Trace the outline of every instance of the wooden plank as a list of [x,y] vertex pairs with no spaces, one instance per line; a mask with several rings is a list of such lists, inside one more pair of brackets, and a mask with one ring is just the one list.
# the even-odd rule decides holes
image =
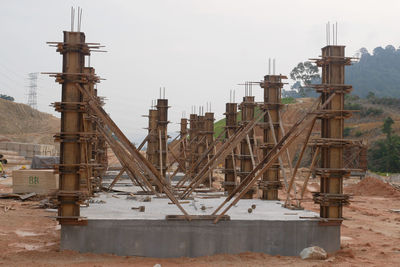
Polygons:
[[123,167],[114,179],[107,189],[108,191],[113,188],[113,187],[118,180],[119,180],[122,175],[126,170],[126,167]]
[[286,201],[285,202],[285,206],[289,204],[290,196],[290,192],[293,185],[294,184],[295,176],[299,167],[303,156],[307,146],[308,141],[310,137],[314,126],[316,121],[316,117],[314,118],[313,119],[310,128],[307,134],[300,154],[295,166],[292,176],[290,181],[289,186],[286,193],[287,193]]
[[316,151],[314,153],[310,167],[309,172],[308,172],[303,184],[300,195],[300,202],[303,199],[304,193],[313,169],[317,161],[318,160],[316,160],[320,150],[320,147],[317,147]]
[[[267,109],[268,119],[271,134],[273,138],[275,146],[278,142],[278,141],[275,134],[275,130],[273,126],[272,119],[272,118],[269,111]],[[280,167],[286,188],[288,188],[288,183],[286,175],[284,168],[283,162],[281,157],[279,155],[278,159]],[[296,192],[296,187],[295,190]]]

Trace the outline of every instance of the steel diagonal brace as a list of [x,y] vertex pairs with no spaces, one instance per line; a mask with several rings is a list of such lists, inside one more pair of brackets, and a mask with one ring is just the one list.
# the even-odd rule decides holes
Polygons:
[[135,160],[150,178],[161,188],[169,198],[182,212],[187,220],[191,220],[191,217],[179,203],[175,196],[172,194],[164,180],[160,178],[160,175],[153,165],[143,156],[129,140],[122,132],[101,106],[97,99],[92,96],[89,92],[78,83],[75,83],[75,85],[80,91],[88,100],[88,105],[92,112],[97,115],[98,119],[102,121],[115,135],[121,143],[122,146],[128,151],[130,156]]
[[320,149],[320,147],[317,147],[316,151],[314,153],[310,167],[309,172],[308,172],[303,184],[302,189],[301,187],[300,199],[298,202],[298,207],[301,207],[301,202],[303,199],[305,191],[306,188],[310,177],[315,165],[317,161],[317,157],[319,153]]
[[263,117],[266,112],[262,112],[259,117],[258,117],[249,123],[243,128],[235,133],[227,142],[225,142],[217,152],[210,160],[201,170],[199,173],[187,187],[181,195],[181,200],[189,196],[193,190],[199,186],[203,180],[207,178],[207,174],[211,171],[224,159],[225,159],[228,154],[231,153],[232,149],[236,147],[246,136],[257,124]]
[[125,171],[126,171],[126,167],[123,167],[114,179],[107,189],[109,192],[112,189],[115,184],[120,178]]
[[[311,114],[311,112],[307,112],[299,121],[298,120],[280,141],[279,141],[253,170],[231,193],[223,202],[211,215],[215,215],[239,192],[240,193],[229,205],[222,213],[218,215],[214,222],[217,223],[227,211],[239,201],[247,192],[261,176],[285,150],[302,132],[309,124],[313,122],[316,115]],[[321,105],[320,109],[324,108],[328,105],[335,95],[335,92]],[[310,114],[312,116],[306,121],[305,121]],[[320,96],[317,103],[320,103],[321,99]],[[301,125],[303,126],[299,129],[297,128]]]
[[[217,137],[210,145],[206,150],[195,163],[196,164],[193,164],[187,173],[192,173],[207,157],[215,147],[218,142],[220,138],[226,131],[227,130],[223,130]],[[185,182],[189,179],[189,175],[185,174],[185,175],[179,182],[176,186],[176,187],[180,187],[184,185]]]
[[[109,190],[111,189],[120,178],[120,177],[123,173],[124,169],[133,183],[133,184],[137,183],[142,189],[143,191],[147,191],[142,185],[137,177],[140,177],[142,180],[144,185],[150,190],[157,195],[158,195],[150,183],[145,183],[148,181],[145,179],[143,179],[142,175],[136,165],[135,171],[128,168],[126,163],[125,162],[122,158],[124,157],[121,152],[121,156],[117,151],[118,149],[113,145],[111,144],[117,142],[116,140],[113,140],[113,138],[109,136],[104,136],[104,132],[103,134],[104,138],[107,139],[112,139],[108,142],[110,146],[110,147],[114,147],[113,151],[120,162],[123,168],[120,173],[116,176],[110,185],[108,189]],[[102,125],[99,125],[99,130],[102,131]]]
[[138,147],[137,149],[140,151],[148,140],[150,136],[150,135],[149,133]]
[[121,162],[121,164],[127,168],[130,175],[130,177],[135,177],[135,174],[140,176],[145,184],[153,191],[156,195],[158,195],[148,180],[142,175],[141,174],[139,170],[140,169],[136,162],[131,156],[131,155],[124,150],[121,146],[118,141],[113,138],[110,132],[105,129],[102,125],[98,124],[98,129],[103,135],[109,145],[114,152],[117,157]]
[[179,159],[177,155],[175,155],[172,149],[168,149],[170,153],[174,159],[174,162],[173,160],[171,165],[170,163],[167,169],[169,169],[173,164],[173,163],[177,162],[180,168],[185,169],[185,167],[184,163],[182,163],[180,159]]
[[290,193],[292,188],[294,184],[295,177],[299,166],[300,166],[301,161],[305,151],[310,137],[317,118],[316,116],[315,116],[312,121],[310,128],[307,133],[306,139],[305,140],[301,151],[296,163],[291,179],[289,183],[289,187],[287,189],[287,197],[284,206],[287,208],[290,200]]
[[[272,118],[268,109],[267,111],[269,126],[273,139],[275,146],[277,143],[277,139],[275,133],[274,126],[273,128]],[[286,175],[284,168],[283,162],[281,157],[279,155],[278,159],[280,167],[286,188],[288,188],[288,183]]]
[[[189,143],[186,144],[186,148],[187,147],[194,143],[195,140],[196,142],[197,138],[195,138],[191,140],[190,139]],[[180,152],[177,157],[179,158],[180,157],[185,154],[185,150],[184,150]],[[201,142],[205,136],[199,141]],[[184,140],[183,138],[182,140]]]

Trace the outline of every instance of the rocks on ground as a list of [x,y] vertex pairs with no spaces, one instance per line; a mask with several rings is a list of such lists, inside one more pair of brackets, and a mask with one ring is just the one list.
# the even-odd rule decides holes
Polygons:
[[322,248],[317,246],[313,246],[303,249],[300,253],[300,257],[304,260],[323,260],[327,259],[327,252]]

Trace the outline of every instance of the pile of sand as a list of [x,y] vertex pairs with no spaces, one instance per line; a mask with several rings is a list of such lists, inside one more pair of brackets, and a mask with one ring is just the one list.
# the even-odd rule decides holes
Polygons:
[[387,183],[379,179],[371,177],[366,177],[358,183],[356,184],[350,185],[345,188],[346,193],[362,196],[371,196],[392,197],[400,197],[400,191],[396,190],[394,187]]

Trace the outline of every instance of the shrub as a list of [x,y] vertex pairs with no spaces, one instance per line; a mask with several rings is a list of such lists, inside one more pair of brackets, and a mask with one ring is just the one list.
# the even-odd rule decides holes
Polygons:
[[343,134],[345,138],[346,137],[349,136],[351,131],[351,127],[345,127],[344,130]]
[[345,110],[361,110],[363,108],[361,104],[357,103],[353,103],[349,102],[347,104],[346,102],[344,106]]

